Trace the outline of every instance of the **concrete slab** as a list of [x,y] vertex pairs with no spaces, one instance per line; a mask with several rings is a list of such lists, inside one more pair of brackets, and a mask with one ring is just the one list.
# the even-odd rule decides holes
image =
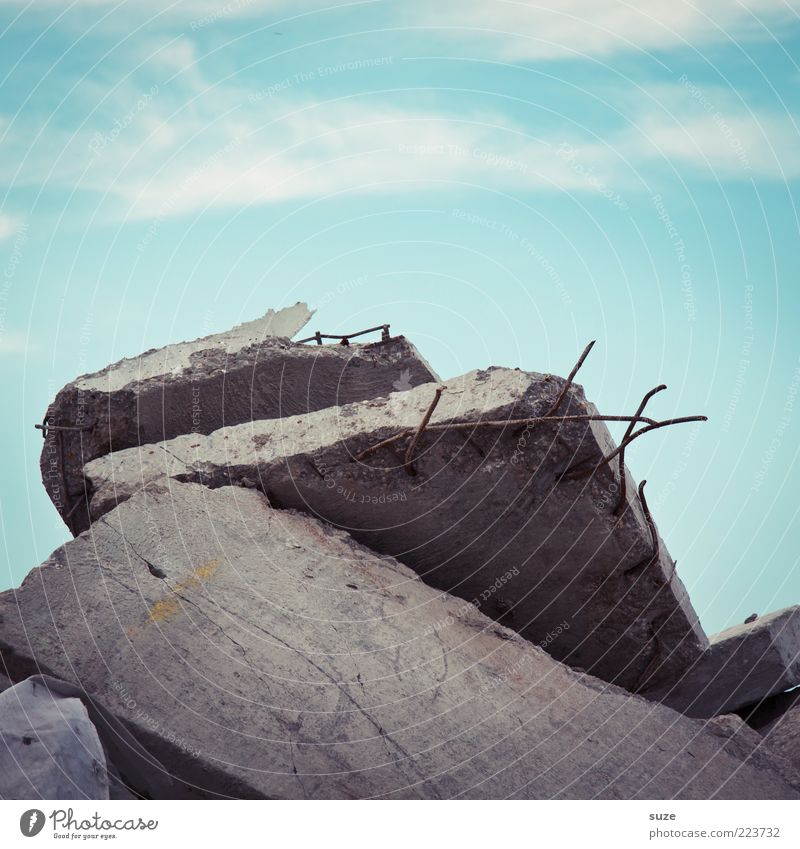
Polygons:
[[800,770],[800,708],[795,708],[786,712],[770,729],[766,735],[770,748],[779,755],[783,757]]
[[793,606],[758,618],[754,621],[733,627],[711,637],[709,648],[697,662],[689,666],[681,677],[657,693],[660,700],[689,715],[703,717],[738,711],[800,684],[800,606]]
[[105,755],[98,734],[81,699],[60,696],[34,681],[26,680],[0,693],[0,799],[46,799],[50,800],[109,799],[109,785]]
[[800,707],[800,687],[792,690],[768,697],[760,701],[755,706],[750,705],[737,711],[738,715],[762,735],[767,735],[773,726],[789,711],[795,707]]
[[[620,484],[615,463],[606,466],[589,480],[563,480],[560,476],[569,465],[600,459],[615,446],[603,422],[572,421],[534,426],[472,427],[477,422],[514,420],[544,414],[564,387],[562,378],[507,369],[488,369],[451,380],[431,420],[431,427],[452,422],[468,423],[465,427],[426,432],[419,444],[412,477],[404,467],[405,446],[396,443],[363,460],[354,459],[361,451],[405,428],[416,428],[430,404],[435,389],[428,385],[391,396],[277,421],[260,421],[218,431],[206,437],[180,437],[160,445],[119,452],[88,464],[85,473],[95,519],[148,482],[164,477],[216,486],[239,483],[260,488],[275,506],[299,509],[339,526],[373,550],[396,557],[437,588],[474,602],[483,612],[546,648],[554,657],[633,691],[647,693],[661,682],[673,680],[700,657],[708,643],[662,540],[654,557],[652,529],[642,509],[633,480],[627,474],[627,508],[619,518],[613,512]],[[573,386],[561,409],[573,415],[597,414],[579,386]]]
[[86,688],[134,732],[177,778],[195,785],[197,793],[278,798],[799,798],[800,794],[763,759],[730,755],[725,741],[698,722],[570,669],[464,603],[432,589],[395,560],[369,552],[344,533],[294,511],[274,511],[255,490],[173,483],[168,489],[153,484],[110,513],[32,572],[18,590],[0,595],[2,658],[12,675],[37,664]]
[[226,425],[295,414],[387,394],[399,386],[410,387],[436,379],[434,374],[409,342],[401,337],[373,344],[342,346],[299,345],[270,333],[295,333],[311,314],[303,303],[226,332],[191,342],[173,345],[113,364],[95,374],[83,376],[62,389],[46,413],[49,424],[40,463],[45,488],[74,535],[89,526],[81,470],[85,463],[112,450],[169,439],[180,434],[206,434]]

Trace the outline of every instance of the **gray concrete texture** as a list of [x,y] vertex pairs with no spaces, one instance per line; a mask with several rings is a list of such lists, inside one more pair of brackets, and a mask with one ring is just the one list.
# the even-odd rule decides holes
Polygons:
[[[434,396],[434,385],[282,420],[257,421],[205,435],[185,435],[161,444],[114,453],[86,465],[85,474],[95,520],[147,483],[165,477],[217,486],[235,483],[261,488],[274,506],[302,510],[344,529],[372,550],[398,558],[434,587],[478,604],[483,612],[548,650],[556,659],[643,694],[674,680],[702,656],[708,642],[662,540],[656,553],[633,479],[627,473],[627,507],[620,518],[613,513],[619,482],[616,460],[588,479],[562,479],[562,472],[575,464],[596,462],[615,447],[604,422],[570,421],[533,426],[473,427],[487,421],[505,422],[545,414],[564,386],[563,378],[492,367],[450,381],[429,423],[467,422],[467,429],[428,430],[418,445],[411,476],[404,467],[405,442],[395,443],[364,459],[355,459],[363,450],[405,428],[416,429]],[[559,411],[571,415],[597,414],[579,386],[573,385]]]
[[46,799],[50,800],[109,799],[109,785],[105,754],[97,732],[84,705],[79,698],[61,696],[53,693],[41,684],[27,679],[0,693],[0,799]]
[[17,589],[0,596],[1,657],[12,679],[35,667],[85,688],[117,716],[177,778],[201,795],[280,798],[797,798],[800,794],[757,749],[731,754],[727,739],[713,728],[569,668],[470,606],[430,587],[394,559],[368,551],[340,530],[293,511],[271,509],[260,492],[240,487],[209,488],[166,481],[149,485],[57,551]]

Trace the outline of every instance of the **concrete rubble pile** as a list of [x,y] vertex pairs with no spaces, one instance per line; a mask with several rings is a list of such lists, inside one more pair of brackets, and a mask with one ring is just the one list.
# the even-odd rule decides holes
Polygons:
[[[290,342],[312,313],[302,303],[222,334],[159,349],[78,379],[61,391],[47,412],[42,467],[45,486],[74,536],[14,589],[0,594],[0,727],[1,798],[91,798],[800,798],[800,707],[790,688],[800,684],[800,607],[789,608],[707,638],[650,512],[619,451],[638,433],[690,418],[658,422],[643,415],[645,400],[635,416],[602,416],[572,379],[550,375],[491,367],[442,383],[409,342],[384,330],[380,342],[325,345]],[[617,447],[605,421],[628,421],[627,437]],[[62,767],[69,747],[81,749],[71,771]],[[23,709],[35,693],[39,713]]]
[[[513,426],[431,432],[414,461],[414,475],[409,475],[393,445],[359,462],[356,455],[400,429],[417,426],[430,403],[433,389],[429,383],[407,392],[287,419],[260,421],[220,430],[207,437],[188,435],[154,446],[114,453],[86,465],[85,472],[94,521],[144,483],[162,476],[214,486],[250,481],[263,490],[272,504],[302,510],[339,526],[376,551],[397,557],[433,586],[478,604],[484,612],[538,644],[561,627],[558,640],[551,641],[551,653],[558,659],[634,691],[676,675],[699,660],[708,643],[662,541],[653,557],[651,534],[632,482],[627,488],[628,508],[619,521],[609,507],[596,507],[615,484],[615,471],[608,464],[589,480],[557,480],[568,467],[612,450],[611,436],[603,422],[571,421],[557,425],[538,425],[523,439]],[[431,419],[430,428],[443,421],[510,421],[540,415],[554,400],[563,383],[544,375],[492,368],[450,381]],[[564,405],[573,415],[597,413],[575,386]]]
[[74,535],[88,527],[82,469],[89,460],[132,446],[153,443],[187,433],[208,434],[226,425],[298,414],[390,393],[396,383],[411,387],[437,378],[405,337],[388,338],[377,344],[315,347],[292,343],[288,337],[297,333],[314,314],[301,303],[218,334],[150,351],[132,359],[124,359],[96,373],[82,376],[62,389],[48,409],[42,426],[46,434],[40,465],[46,491]]

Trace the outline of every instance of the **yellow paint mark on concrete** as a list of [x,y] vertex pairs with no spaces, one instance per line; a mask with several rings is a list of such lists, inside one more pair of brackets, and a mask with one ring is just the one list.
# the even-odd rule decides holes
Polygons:
[[164,598],[155,602],[151,607],[149,611],[149,618],[151,621],[158,622],[166,621],[174,616],[178,611],[180,606],[177,599],[173,598]]
[[221,559],[216,558],[203,562],[195,568],[186,579],[174,585],[169,591],[151,605],[145,619],[137,625],[127,629],[126,633],[129,638],[133,639],[148,622],[160,623],[170,621],[182,608],[182,601],[175,595],[195,588],[213,577],[221,565]]
[[217,558],[210,560],[194,569],[194,576],[201,581],[209,580],[216,572],[221,564],[221,561]]

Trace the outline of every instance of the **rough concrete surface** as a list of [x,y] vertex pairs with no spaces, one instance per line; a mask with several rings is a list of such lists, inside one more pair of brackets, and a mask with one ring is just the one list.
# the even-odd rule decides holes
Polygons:
[[109,799],[109,786],[105,755],[100,739],[84,705],[79,698],[58,696],[36,681],[26,680],[0,693],[0,799]]
[[37,667],[86,688],[131,729],[178,779],[204,794],[282,798],[388,797],[393,798],[797,798],[798,794],[758,753],[744,760],[727,752],[725,740],[700,723],[568,668],[470,606],[432,589],[392,558],[375,555],[338,530],[293,511],[272,510],[257,490],[173,483],[168,489],[153,483],[57,551],[16,590],[0,597],[2,658],[12,678]]
[[766,759],[784,778],[788,783],[796,788],[800,788],[800,761],[797,757],[800,753],[796,747],[789,746],[773,745],[771,738],[765,737],[751,727],[738,714],[724,714],[708,719],[706,728],[711,732],[727,738],[727,751],[745,760],[755,759],[760,760]]
[[788,711],[770,727],[766,734],[766,738],[772,751],[781,756],[793,764],[800,773],[800,708],[795,707]]
[[658,698],[676,709],[693,716],[706,717],[736,711],[800,684],[800,606],[794,606],[759,617],[755,621],[730,628],[711,637],[709,647],[700,659],[685,670],[684,674],[658,692]]
[[[708,642],[663,542],[654,558],[651,534],[630,475],[627,479],[627,508],[619,519],[613,513],[619,481],[615,461],[587,480],[558,480],[567,467],[608,454],[615,447],[605,423],[584,421],[537,425],[529,432],[513,426],[427,432],[418,443],[412,477],[404,468],[405,442],[388,447],[360,462],[353,459],[360,451],[406,428],[416,428],[433,398],[434,386],[426,385],[407,392],[278,421],[260,421],[217,431],[207,437],[183,436],[162,444],[119,452],[88,464],[85,471],[93,518],[98,518],[144,484],[164,476],[216,486],[235,483],[260,487],[275,506],[300,509],[342,527],[371,549],[399,558],[433,586],[477,603],[483,612],[545,647],[554,657],[631,690],[644,692],[673,679],[701,656]],[[488,369],[450,380],[430,424],[519,419],[544,414],[565,384],[561,378],[505,369]],[[560,410],[572,415],[597,413],[575,385]]]
[[790,691],[767,697],[754,705],[749,705],[736,713],[761,734],[768,734],[772,727],[789,711],[796,707],[800,707],[800,688],[796,688]]
[[149,352],[138,358],[123,360],[93,375],[84,376],[65,386],[47,410],[48,427],[40,461],[44,487],[74,535],[89,526],[81,471],[84,464],[111,451],[167,439],[182,434],[206,434],[226,425],[295,414],[387,394],[399,387],[409,387],[437,379],[413,346],[402,337],[364,345],[336,346],[300,345],[268,333],[272,330],[294,334],[310,314],[303,304],[218,335]]

